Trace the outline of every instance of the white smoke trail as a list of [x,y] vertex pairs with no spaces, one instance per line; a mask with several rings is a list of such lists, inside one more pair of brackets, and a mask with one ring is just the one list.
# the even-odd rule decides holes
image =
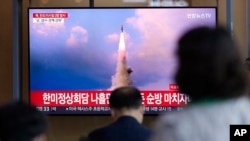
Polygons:
[[126,49],[124,35],[123,30],[120,35],[120,38],[118,52],[117,62],[116,71],[115,75],[112,76],[112,84],[110,89],[108,90],[113,90],[119,87],[125,86],[129,86],[131,83],[130,77],[128,72],[126,58]]

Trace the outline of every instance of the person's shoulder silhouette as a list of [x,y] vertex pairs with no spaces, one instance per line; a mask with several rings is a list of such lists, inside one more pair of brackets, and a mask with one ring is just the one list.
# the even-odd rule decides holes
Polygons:
[[39,138],[40,140],[41,141],[45,141],[46,137],[45,133],[47,129],[48,125],[46,116],[34,107],[24,102],[16,101],[18,102],[11,102],[0,107],[0,140],[3,141],[32,141]]

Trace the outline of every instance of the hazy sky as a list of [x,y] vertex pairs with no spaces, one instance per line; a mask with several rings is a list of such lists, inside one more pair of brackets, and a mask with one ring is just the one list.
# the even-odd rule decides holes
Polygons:
[[[102,9],[97,9],[30,9],[30,86],[32,90],[83,90],[108,89],[111,85],[111,76],[115,73],[117,49],[118,49],[121,24],[123,25],[125,34],[127,53],[127,58],[128,64],[134,71],[131,76],[135,86],[145,90],[167,90],[169,83],[173,83],[173,76],[177,65],[174,52],[176,47],[176,42],[180,35],[189,28],[199,25],[206,25],[215,26],[215,9],[208,9],[168,8],[162,8],[154,9],[150,8],[138,9],[127,8],[121,9]],[[63,23],[49,24],[33,23],[32,13],[45,13],[47,12],[51,13],[60,12],[65,12],[69,14],[69,17],[65,19]],[[203,14],[211,14],[209,17],[203,18],[197,16]],[[188,18],[191,14],[196,14],[195,18]]]

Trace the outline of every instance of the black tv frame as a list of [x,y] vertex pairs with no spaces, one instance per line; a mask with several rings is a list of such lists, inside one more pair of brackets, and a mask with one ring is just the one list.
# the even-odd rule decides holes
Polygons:
[[[213,8],[215,9],[216,23],[216,27],[218,24],[218,11],[217,7],[29,7],[28,10],[28,16],[29,14],[29,10],[32,9],[85,9],[91,9],[91,8],[95,9],[110,8],[115,8],[113,9],[120,8],[125,8],[123,9],[130,8],[170,8],[174,9],[179,8]],[[97,111],[89,113],[82,113],[82,115],[79,111],[80,114],[76,113],[70,114],[72,113],[66,114],[67,113],[59,114],[61,113],[55,114],[42,111],[46,114],[50,116],[109,116],[110,114],[110,112]],[[147,113],[144,115],[149,116],[155,116],[160,114],[163,113],[158,111],[154,113]],[[173,109],[169,112],[177,111],[181,107],[170,107]],[[30,103],[30,83],[29,85],[29,89],[28,93],[29,101]],[[28,37],[31,36],[29,34],[29,27],[28,29]],[[27,19],[28,23],[28,27],[29,25],[29,18]],[[28,69],[28,73],[30,73],[29,70],[31,69]],[[28,39],[28,43],[29,41],[29,37]],[[29,57],[28,55],[28,59],[29,61]],[[30,64],[28,64],[29,66],[30,68]],[[159,106],[157,107],[161,107],[163,106]],[[167,112],[169,111],[165,111],[163,112]],[[29,43],[28,44],[29,47]],[[27,50],[29,51],[29,49]],[[29,52],[27,53],[29,54]]]

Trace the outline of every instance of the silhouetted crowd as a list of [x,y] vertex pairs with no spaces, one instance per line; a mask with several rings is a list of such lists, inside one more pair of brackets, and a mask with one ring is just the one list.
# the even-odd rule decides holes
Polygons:
[[[210,27],[202,26],[191,29],[181,36],[178,41],[176,53],[178,60],[178,67],[175,76],[175,81],[179,87],[180,91],[191,97],[192,101],[181,111],[175,111],[161,114],[155,122],[153,130],[142,124],[144,113],[144,107],[140,90],[132,86],[128,86],[120,87],[112,91],[109,100],[110,111],[113,123],[90,132],[88,136],[80,139],[82,141],[229,141],[230,135],[229,129],[230,125],[239,124],[250,124],[250,101],[248,91],[248,74],[246,64],[250,64],[248,59],[243,62],[236,43],[230,33],[223,27]],[[0,141],[47,141],[46,134],[48,127],[48,121],[46,116],[31,105],[24,102],[11,102],[0,107]]]

